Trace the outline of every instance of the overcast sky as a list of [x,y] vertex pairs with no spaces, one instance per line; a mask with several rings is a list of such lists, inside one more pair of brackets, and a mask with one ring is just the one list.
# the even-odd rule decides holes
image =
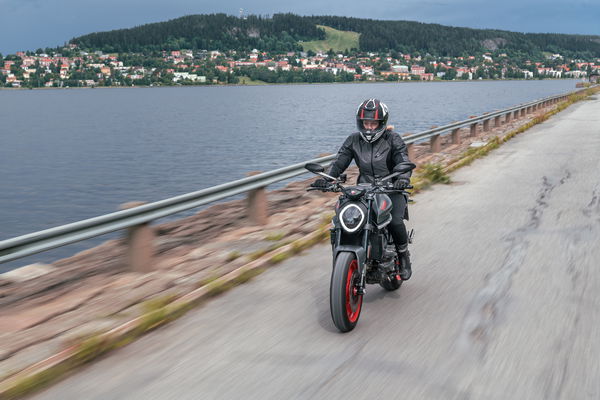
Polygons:
[[409,20],[477,28],[490,28],[524,32],[546,32],[591,34],[600,35],[600,1],[596,0],[441,0],[389,0],[367,1],[345,0],[308,0],[286,4],[280,0],[255,0],[251,1],[233,0],[209,1],[201,0],[0,0],[0,53],[6,55],[21,50],[32,50],[60,45],[74,37],[93,32],[132,27],[147,23],[164,21],[185,15],[220,12],[237,16],[241,7],[248,13],[265,15],[283,12],[291,12],[303,15],[339,15],[378,19]]

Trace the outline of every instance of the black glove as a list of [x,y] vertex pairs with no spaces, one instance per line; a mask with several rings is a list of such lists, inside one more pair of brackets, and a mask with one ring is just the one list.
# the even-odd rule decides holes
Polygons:
[[329,185],[329,184],[326,180],[322,178],[319,178],[313,182],[310,186],[316,188],[323,189],[328,187]]
[[394,182],[394,189],[399,190],[404,189],[410,186],[410,178],[400,177]]

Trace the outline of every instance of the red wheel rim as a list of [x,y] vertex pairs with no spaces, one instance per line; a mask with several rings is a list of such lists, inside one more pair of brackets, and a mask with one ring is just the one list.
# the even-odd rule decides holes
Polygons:
[[350,264],[348,270],[345,295],[346,301],[346,311],[348,319],[351,323],[356,322],[359,316],[362,303],[362,296],[357,293],[357,282],[360,277],[358,270],[358,264],[356,260],[353,260]]

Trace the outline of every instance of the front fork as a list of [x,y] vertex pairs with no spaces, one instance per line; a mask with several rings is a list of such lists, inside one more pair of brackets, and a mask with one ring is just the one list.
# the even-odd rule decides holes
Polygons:
[[373,229],[371,222],[371,209],[373,198],[367,200],[367,209],[366,224],[364,228],[363,236],[362,241],[362,247],[364,248],[366,256],[365,261],[362,265],[359,265],[360,271],[360,283],[357,289],[358,294],[363,295],[366,293],[366,267],[367,263],[371,256],[369,249],[369,243],[370,233]]

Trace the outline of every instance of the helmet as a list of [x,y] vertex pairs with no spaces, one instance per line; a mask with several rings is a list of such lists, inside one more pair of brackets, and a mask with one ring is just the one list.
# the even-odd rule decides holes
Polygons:
[[[382,136],[386,129],[389,115],[387,106],[378,99],[370,99],[363,101],[357,109],[356,118],[357,127],[361,136],[365,141],[370,143],[374,142]],[[376,129],[370,130],[365,129],[363,122],[365,120],[371,120],[378,121],[378,125]]]

